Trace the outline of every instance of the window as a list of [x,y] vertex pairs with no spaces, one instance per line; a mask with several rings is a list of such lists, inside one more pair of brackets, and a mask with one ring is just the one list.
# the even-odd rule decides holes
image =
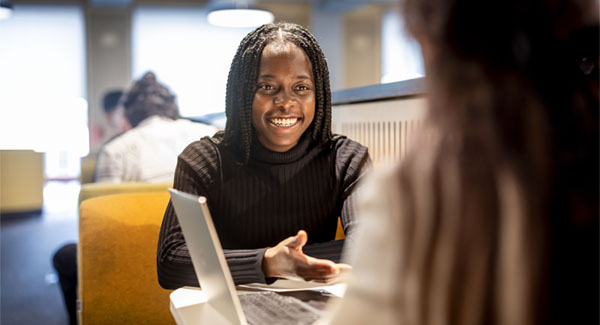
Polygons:
[[418,43],[404,32],[403,19],[398,11],[394,10],[385,13],[382,20],[382,83],[386,83],[416,78],[421,77],[425,75],[422,57]]
[[0,149],[31,149],[46,153],[46,176],[51,178],[58,177],[75,177],[79,175],[79,158],[88,154],[87,104],[86,99],[84,17],[82,9],[78,6],[15,5],[13,15],[8,19],[0,21],[0,122]]
[[180,114],[187,117],[197,116],[225,111],[225,95],[228,72],[234,55],[240,42],[253,28],[227,28],[211,26],[207,21],[207,10],[200,8],[186,8],[140,7],[133,12],[132,41],[133,79],[138,79],[147,71],[151,70],[155,72],[159,81],[168,87],[177,97]]

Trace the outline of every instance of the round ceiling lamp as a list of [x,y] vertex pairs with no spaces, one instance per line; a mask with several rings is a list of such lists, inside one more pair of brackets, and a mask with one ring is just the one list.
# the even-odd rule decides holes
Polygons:
[[235,27],[239,28],[244,27],[254,27],[273,22],[274,16],[271,12],[253,7],[246,3],[235,3],[231,4],[213,8],[208,14],[207,20],[210,24],[221,27]]

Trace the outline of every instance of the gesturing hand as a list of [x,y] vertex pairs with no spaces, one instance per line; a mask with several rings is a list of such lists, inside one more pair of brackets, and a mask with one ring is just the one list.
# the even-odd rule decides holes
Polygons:
[[302,278],[307,281],[326,282],[332,280],[343,271],[351,269],[350,265],[335,262],[324,259],[319,259],[303,254],[302,247],[307,243],[307,233],[301,229],[296,236],[292,236],[282,241],[276,246],[266,250],[263,258],[262,269],[266,277]]

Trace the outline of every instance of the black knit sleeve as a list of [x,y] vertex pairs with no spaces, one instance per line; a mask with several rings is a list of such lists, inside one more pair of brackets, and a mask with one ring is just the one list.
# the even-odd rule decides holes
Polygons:
[[365,176],[372,169],[372,164],[367,147],[344,137],[337,136],[334,140],[336,177],[341,184],[340,202],[341,206],[341,211],[340,216],[342,224],[346,237],[344,240],[332,241],[324,243],[320,243],[306,246],[303,251],[308,255],[314,257],[328,259],[336,262],[340,262],[342,258],[342,250],[347,249],[353,245],[355,236],[355,230],[357,225],[356,204],[356,197],[358,192],[358,188]]
[[338,141],[338,153],[336,161],[336,167],[343,185],[342,196],[342,204],[341,221],[346,237],[346,246],[352,245],[354,238],[357,223],[356,208],[356,199],[360,192],[358,189],[367,174],[372,168],[372,162],[367,147],[349,139],[344,138]]
[[[157,268],[159,284],[166,289],[174,289],[184,286],[199,286],[198,282],[181,228],[171,203],[169,201],[163,220],[159,236],[157,254]],[[219,154],[210,139],[206,138],[191,144],[179,155],[174,180],[174,188],[191,194],[207,196],[214,182],[219,179]],[[266,282],[262,270],[262,259],[264,255],[264,249],[250,249],[246,250],[223,250],[235,283],[239,284],[253,282]]]

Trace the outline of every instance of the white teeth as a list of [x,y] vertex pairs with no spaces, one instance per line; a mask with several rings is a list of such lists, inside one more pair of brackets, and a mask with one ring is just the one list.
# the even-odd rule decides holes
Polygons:
[[276,125],[276,126],[287,127],[294,125],[297,122],[298,118],[272,118],[274,119],[270,119],[270,122]]

